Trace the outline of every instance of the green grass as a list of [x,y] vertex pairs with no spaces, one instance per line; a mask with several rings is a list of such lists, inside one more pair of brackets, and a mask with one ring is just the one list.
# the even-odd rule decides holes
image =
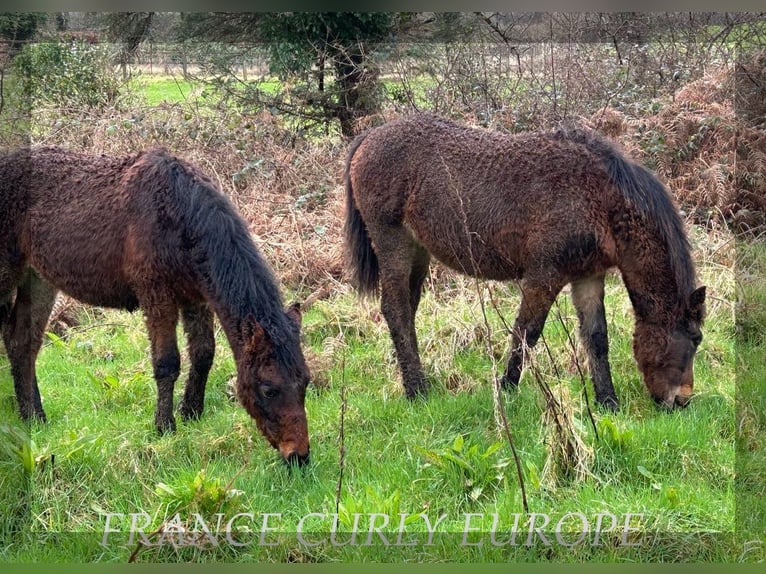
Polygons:
[[195,82],[185,80],[181,77],[169,76],[143,75],[132,81],[131,88],[142,95],[145,104],[149,106],[154,106],[164,103],[183,103],[195,97],[201,91]]
[[[762,240],[755,242],[739,242],[737,249],[738,284],[737,347],[737,475],[740,479],[736,502],[740,511],[737,516],[737,528],[747,540],[762,540],[766,527],[766,450],[766,366],[763,361],[766,339],[766,243]],[[766,552],[761,544],[750,544],[755,554],[763,558]]]
[[[150,106],[156,106],[162,104],[188,103],[200,97],[206,90],[204,84],[198,81],[177,76],[151,75],[141,75],[132,80],[129,87],[139,95],[145,105]],[[280,89],[281,83],[277,80],[259,80],[257,84],[258,88],[269,94],[274,94]]]
[[0,111],[0,149],[12,149],[18,147],[28,146],[29,142],[31,126],[31,104],[30,99],[22,94],[19,79],[12,68],[4,72],[2,87],[2,107]]
[[[568,410],[579,445],[576,468],[562,464],[554,428],[543,420],[543,402],[530,369],[525,370],[518,392],[502,395],[521,464],[530,512],[545,514],[551,522],[541,535],[530,533],[512,453],[496,421],[490,380],[503,365],[508,340],[497,313],[488,305],[489,334],[484,326],[479,296],[471,281],[462,279],[426,292],[417,318],[422,358],[434,387],[428,401],[405,400],[388,333],[375,302],[360,302],[350,291],[341,290],[314,305],[304,316],[303,332],[315,383],[306,396],[313,462],[305,469],[291,472],[264,441],[245,412],[225,393],[235,365],[220,331],[218,352],[208,385],[205,414],[198,422],[180,423],[176,433],[158,438],[152,429],[156,394],[148,354],[148,345],[140,314],[91,312],[65,339],[48,338],[38,360],[38,375],[49,422],[29,428],[28,456],[11,448],[0,449],[3,518],[0,524],[0,561],[125,562],[136,548],[140,533],[128,534],[133,514],[147,536],[160,527],[215,528],[217,512],[225,523],[235,517],[237,547],[221,535],[219,546],[173,547],[180,534],[169,532],[148,539],[163,545],[142,548],[137,561],[540,561],[730,561],[758,559],[758,552],[743,552],[742,540],[733,536],[743,512],[735,513],[735,445],[737,438],[734,395],[735,359],[732,276],[703,264],[701,271],[714,296],[695,368],[697,397],[687,409],[667,414],[655,408],[641,382],[632,357],[630,304],[619,280],[611,278],[607,290],[611,364],[622,409],[616,415],[594,410],[598,440],[591,425],[567,331],[575,332],[575,313],[568,296],[560,297],[558,310],[550,316],[544,334],[555,364],[540,345],[532,356],[536,367]],[[0,405],[4,445],[23,445],[7,362],[0,356]],[[752,477],[744,501],[757,505],[763,496],[762,459],[755,457],[736,469]],[[500,312],[511,323],[519,296],[512,286],[492,285]],[[753,418],[748,437],[762,454],[763,402],[750,402]],[[621,523],[593,545],[598,515],[608,525],[613,515]],[[762,514],[745,523],[749,533],[762,532]],[[750,361],[759,347],[745,343],[739,360]],[[507,544],[515,515],[521,514],[515,545]],[[341,411],[343,415],[343,478],[339,489]],[[401,543],[417,538],[416,546],[396,545],[400,520],[405,522]],[[423,514],[433,524],[443,516],[430,543]],[[106,546],[102,545],[107,513],[114,513]],[[279,514],[267,518],[264,545],[258,543],[264,514]],[[374,513],[388,516],[391,524],[368,536],[384,519]],[[304,544],[295,536],[300,519],[304,519]],[[567,546],[581,538],[582,519],[590,526],[581,543]],[[630,530],[623,541],[622,526],[627,514]],[[553,527],[561,520],[560,541]]]

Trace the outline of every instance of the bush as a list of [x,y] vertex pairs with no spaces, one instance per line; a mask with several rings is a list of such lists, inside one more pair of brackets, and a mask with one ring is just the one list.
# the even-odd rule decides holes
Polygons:
[[21,52],[13,61],[14,70],[19,76],[23,93],[33,106],[50,104],[58,107],[103,107],[113,104],[119,95],[119,83],[111,68],[111,55],[108,49],[101,45],[94,45],[78,40],[65,43],[42,43],[25,46]]

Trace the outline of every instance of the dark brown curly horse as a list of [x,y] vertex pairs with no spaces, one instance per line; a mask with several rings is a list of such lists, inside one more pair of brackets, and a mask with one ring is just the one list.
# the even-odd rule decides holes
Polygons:
[[598,403],[614,409],[619,405],[610,374],[603,282],[608,268],[619,268],[635,312],[634,355],[650,395],[663,406],[687,405],[693,390],[692,360],[702,338],[705,286],[698,287],[684,226],[667,190],[651,172],[624,156],[614,145],[588,130],[563,127],[551,132],[508,135],[478,128],[462,127],[430,114],[418,114],[385,124],[358,136],[350,147],[345,171],[347,211],[345,238],[353,281],[362,293],[375,294],[380,286],[381,308],[391,333],[408,398],[426,393],[427,387],[418,353],[414,320],[431,256],[450,267],[471,276],[495,280],[520,280],[522,299],[513,330],[510,358],[502,380],[504,388],[515,387],[519,382],[525,343],[531,348],[538,339],[556,296],[569,283]]
[[255,420],[260,431],[288,462],[304,463],[309,455],[309,442],[304,402],[309,375],[300,344],[300,309],[296,304],[285,311],[276,280],[232,203],[194,166],[160,148],[125,157],[88,155],[54,147],[15,150],[0,157],[0,325],[10,363],[21,417],[45,419],[35,372],[35,361],[49,313],[58,290],[91,305],[143,311],[151,345],[152,370],[159,391],[154,424],[160,433],[174,430],[173,389],[181,367],[176,332],[180,314],[187,339],[190,370],[179,410],[184,420],[194,419],[202,414],[206,381],[214,358],[214,313],[218,317],[233,352],[237,369],[237,394],[244,408]]

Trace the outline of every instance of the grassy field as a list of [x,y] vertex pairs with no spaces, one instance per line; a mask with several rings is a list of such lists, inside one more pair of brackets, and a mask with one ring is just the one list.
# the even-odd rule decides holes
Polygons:
[[[201,421],[181,424],[173,436],[156,437],[152,422],[156,395],[142,320],[138,314],[89,309],[64,339],[49,335],[37,366],[49,422],[26,430],[18,423],[7,361],[0,357],[2,460],[2,561],[140,561],[347,561],[351,560],[476,561],[729,561],[763,559],[759,549],[743,553],[742,541],[735,537],[735,330],[730,302],[734,299],[733,275],[711,259],[700,270],[713,298],[695,368],[697,397],[684,411],[665,413],[655,408],[641,382],[631,354],[632,313],[621,281],[611,278],[607,294],[611,362],[622,409],[616,415],[595,411],[591,423],[571,342],[576,325],[569,296],[562,296],[543,333],[552,354],[539,347],[517,393],[502,395],[522,470],[529,512],[525,512],[511,449],[496,421],[491,379],[503,365],[507,337],[498,314],[490,308],[484,323],[479,294],[471,282],[456,276],[426,292],[418,322],[424,363],[432,378],[433,392],[427,403],[404,400],[388,334],[374,302],[361,302],[342,284],[328,299],[317,301],[304,318],[304,335],[315,378],[307,397],[313,461],[305,470],[291,471],[283,465],[227,391],[235,366],[222,334]],[[570,418],[569,432],[559,436],[547,418],[534,372],[548,382]],[[505,321],[511,322],[519,297],[512,286],[490,285]],[[206,537],[204,529],[226,531],[228,523],[233,536]],[[561,456],[562,439],[575,445],[568,458]],[[757,349],[739,348],[743,360]],[[708,241],[700,231],[694,241]]]
[[[203,93],[204,88],[192,79],[185,79],[181,76],[172,76],[146,74],[135,77],[128,86],[140,95],[143,104],[149,106],[156,106],[160,104],[187,103],[193,101]],[[259,87],[267,92],[277,91],[281,85],[277,80],[259,82]]]
[[141,94],[145,104],[149,106],[154,106],[164,103],[180,103],[199,95],[201,89],[192,82],[179,77],[147,75],[141,75],[130,82],[130,88]]
[[[708,316],[695,366],[696,396],[687,409],[666,413],[657,409],[644,388],[632,356],[632,309],[619,277],[609,277],[606,302],[612,372],[622,409],[614,414],[592,408],[592,386],[580,376],[585,364],[575,342],[576,316],[567,293],[560,296],[517,392],[494,397],[492,381],[504,367],[509,337],[505,325],[513,322],[520,295],[513,285],[475,282],[440,270],[433,271],[417,319],[421,355],[433,386],[429,401],[409,402],[404,398],[390,338],[376,301],[360,301],[346,284],[336,283],[328,297],[316,301],[304,314],[303,336],[314,379],[307,397],[312,462],[301,471],[286,468],[230,393],[235,364],[222,332],[217,332],[218,351],[208,385],[205,414],[198,422],[180,423],[175,434],[157,437],[153,423],[156,393],[141,314],[83,308],[76,326],[62,336],[48,335],[36,366],[49,423],[25,427],[18,419],[8,361],[0,351],[0,561],[6,562],[275,562],[367,561],[756,562],[764,560],[766,444],[763,351],[766,250],[763,242],[743,242],[736,247],[731,232],[692,227],[690,235],[701,281],[708,286]],[[144,106],[193,102],[202,89],[180,79],[139,76],[134,87]],[[293,156],[300,183],[331,206],[343,188],[304,182],[309,173],[325,173],[325,164]],[[560,404],[565,423],[558,431],[539,386],[545,381]],[[124,134],[95,129],[99,148],[115,142],[139,146]],[[265,155],[264,177],[272,182],[289,162]],[[507,417],[523,481],[519,481],[515,456],[499,419],[500,407]],[[303,299],[308,293],[287,290],[286,299]],[[264,197],[262,180],[254,179],[250,186]],[[218,142],[198,152],[212,157]],[[216,174],[225,183],[229,172],[220,168]],[[178,400],[185,377],[175,385]]]
[[766,247],[762,240],[757,242],[740,242],[737,249],[738,302],[740,306],[737,316],[738,351],[737,356],[737,474],[739,481],[737,492],[738,521],[737,531],[763,534],[766,530],[766,462],[766,368],[764,361],[764,346],[766,340]]

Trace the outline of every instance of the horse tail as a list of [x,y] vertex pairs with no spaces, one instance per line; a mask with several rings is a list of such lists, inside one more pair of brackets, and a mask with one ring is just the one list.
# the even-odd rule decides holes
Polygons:
[[583,144],[602,159],[611,182],[622,195],[628,204],[633,205],[645,218],[648,222],[654,222],[662,240],[667,248],[670,262],[680,294],[685,296],[695,288],[694,268],[690,253],[690,246],[682,219],[669,191],[658,178],[648,169],[625,156],[612,142],[590,130],[563,128],[556,135]]
[[351,275],[351,282],[361,295],[377,295],[379,279],[379,266],[377,257],[373,249],[366,225],[354,200],[350,172],[351,162],[355,153],[365,138],[368,132],[366,132],[357,136],[352,142],[347,156],[344,173],[346,196],[346,219],[344,229],[347,265]]

